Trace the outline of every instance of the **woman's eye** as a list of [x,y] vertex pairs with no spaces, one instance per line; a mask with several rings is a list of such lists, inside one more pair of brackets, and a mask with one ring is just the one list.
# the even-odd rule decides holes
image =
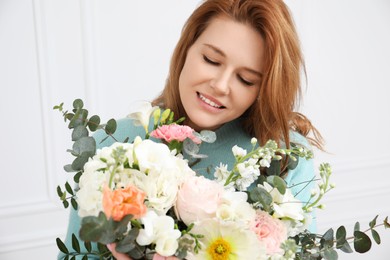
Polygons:
[[239,75],[238,76],[239,81],[240,81],[244,84],[248,86],[253,86],[254,84],[255,83],[246,80]]
[[214,61],[209,58],[205,55],[203,55],[203,58],[207,63],[218,66],[219,65],[221,64],[219,63]]

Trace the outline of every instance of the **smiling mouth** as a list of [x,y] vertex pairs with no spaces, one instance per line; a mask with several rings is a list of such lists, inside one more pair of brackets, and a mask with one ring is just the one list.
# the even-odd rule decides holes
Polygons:
[[197,91],[197,96],[205,103],[215,108],[221,109],[226,108],[225,106],[221,106],[212,101],[204,96],[198,92]]

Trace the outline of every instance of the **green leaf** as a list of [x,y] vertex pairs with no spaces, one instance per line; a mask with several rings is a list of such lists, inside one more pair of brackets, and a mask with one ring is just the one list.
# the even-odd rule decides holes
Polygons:
[[73,198],[71,198],[71,204],[74,210],[77,210],[78,206],[78,205],[75,199]]
[[79,125],[75,127],[72,132],[72,141],[76,141],[83,137],[87,137],[88,135],[88,131],[84,125]]
[[101,121],[99,116],[97,115],[93,115],[89,120],[87,126],[88,124],[89,129],[93,132],[97,130],[98,126],[100,125],[100,121]]
[[200,135],[196,134],[195,134],[198,138],[205,142],[210,143],[211,143],[215,142],[216,138],[216,133],[212,131],[208,130],[203,130],[198,134]]
[[267,178],[267,182],[269,180],[273,185],[282,195],[285,194],[287,186],[286,182],[280,177],[275,175],[276,176],[270,176]]
[[360,223],[358,222],[356,222],[354,226],[354,231],[360,231]]
[[345,241],[345,243],[341,246],[343,247],[339,248],[340,250],[346,253],[353,253],[353,251],[349,243],[347,242],[349,241]]
[[321,241],[321,246],[324,248],[332,248],[334,244],[334,231],[331,227],[330,229],[328,229],[322,237]]
[[292,170],[296,168],[299,162],[299,157],[295,157],[297,158],[295,160],[290,157],[288,157],[288,163],[287,168],[290,170]]
[[364,232],[358,231],[354,231],[354,247],[355,251],[360,253],[364,253],[370,250],[372,244],[371,240]]
[[69,202],[65,200],[61,201],[63,202],[63,206],[66,208],[68,208],[69,204]]
[[92,251],[92,247],[91,242],[87,242],[89,241],[85,242],[84,241],[84,246],[88,252],[91,252]]
[[87,241],[98,242],[104,244],[108,244],[114,242],[116,238],[116,234],[113,231],[113,227],[112,222],[114,221],[109,222],[103,212],[100,212],[98,217],[92,216],[88,216],[83,218],[81,223],[80,236],[81,240]]
[[96,142],[94,138],[92,137],[82,137],[73,144],[72,148],[75,153],[79,155],[80,155],[83,153],[87,153],[86,155],[91,157],[95,154],[96,146]]
[[63,167],[66,172],[73,172],[77,171],[73,169],[71,164],[67,164],[69,165],[66,165]]
[[71,195],[75,195],[74,194],[73,190],[68,182],[66,182],[65,185],[65,187],[68,193],[70,193]]
[[264,209],[264,210],[268,212],[270,210],[270,206],[273,200],[272,197],[264,188],[260,187],[256,187],[250,191],[249,192],[249,197],[253,202],[257,202],[261,203]]
[[80,171],[73,177],[75,178],[73,178],[76,183],[79,183],[79,180],[82,174],[82,171]]
[[88,260],[88,256],[86,255],[84,255],[82,259],[83,260]]
[[385,227],[386,228],[390,228],[390,223],[388,221],[388,217],[386,217],[384,221],[383,222],[383,223]]
[[346,238],[346,228],[343,226],[341,226],[337,229],[336,234],[336,239],[339,240],[345,240]]
[[63,193],[60,186],[57,186],[57,190],[56,188],[58,196],[61,198],[63,195]]
[[80,253],[80,247],[79,242],[76,236],[74,235],[76,234],[72,234],[72,247],[76,252]]
[[280,160],[272,160],[270,164],[270,167],[266,168],[265,169],[267,175],[272,176],[280,176],[281,172],[281,164]]
[[371,229],[375,227],[378,216],[378,214],[370,223],[369,221],[369,226]]
[[336,251],[332,248],[328,248],[330,249],[326,249],[324,252],[324,258],[327,260],[336,260],[338,259],[338,255]]
[[80,99],[75,99],[73,102],[73,107],[76,109],[82,109],[84,105],[83,101]]
[[79,156],[81,157],[77,157],[72,163],[72,168],[73,168],[78,171],[83,169],[84,166],[87,161],[88,161],[89,157],[87,156]]
[[139,231],[140,230],[136,228],[132,228],[130,232],[124,237],[124,239],[118,242],[116,248],[117,251],[122,253],[126,253],[131,251],[135,248],[136,244],[135,240],[138,235]]
[[106,134],[111,135],[109,134],[114,134],[116,130],[117,126],[117,124],[115,120],[116,119],[110,119],[107,123],[105,127],[105,130]]
[[57,247],[58,247],[60,251],[66,254],[70,253],[69,252],[65,245],[61,240],[60,238],[56,238]]
[[349,245],[346,239],[346,230],[344,226],[341,226],[337,229],[336,234],[336,247],[337,249],[341,249],[347,244]]
[[74,115],[70,121],[68,127],[70,129],[74,128],[78,126],[85,126],[86,122],[87,122],[88,112],[87,110],[83,109],[80,109],[76,110]]
[[381,242],[380,236],[378,232],[375,230],[373,229],[371,230],[372,236],[374,240],[378,245],[382,243]]

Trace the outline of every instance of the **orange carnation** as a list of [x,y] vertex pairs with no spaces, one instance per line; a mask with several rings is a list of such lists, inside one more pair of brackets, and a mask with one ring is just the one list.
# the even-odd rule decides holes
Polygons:
[[132,214],[134,219],[140,218],[146,213],[147,209],[145,205],[144,206],[145,193],[137,188],[133,186],[129,186],[123,189],[118,189],[113,191],[106,186],[104,189],[103,198],[103,206],[104,212],[108,218],[112,217],[116,221],[120,221],[125,215]]

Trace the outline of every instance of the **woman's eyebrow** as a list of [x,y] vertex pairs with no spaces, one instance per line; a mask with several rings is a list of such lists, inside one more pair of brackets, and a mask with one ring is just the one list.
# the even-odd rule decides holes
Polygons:
[[226,54],[220,49],[215,46],[209,44],[205,44],[203,45],[211,49],[215,52],[219,54],[224,57],[226,57]]

